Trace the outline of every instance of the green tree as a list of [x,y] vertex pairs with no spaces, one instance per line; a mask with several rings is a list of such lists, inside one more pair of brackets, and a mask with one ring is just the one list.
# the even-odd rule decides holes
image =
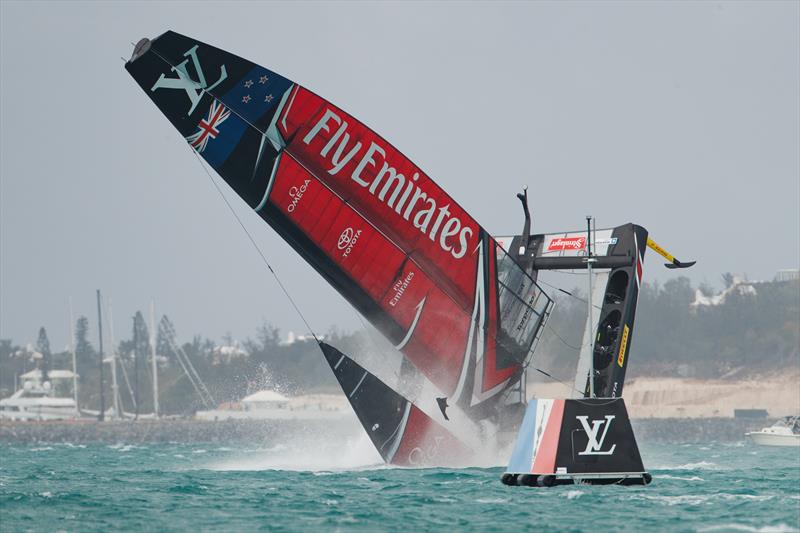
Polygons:
[[42,374],[42,380],[43,382],[48,380],[48,374],[51,369],[52,363],[52,355],[49,340],[45,329],[42,325],[39,330],[37,342],[37,351],[41,354],[41,358],[39,362],[39,368]]
[[174,327],[167,315],[163,315],[157,327],[156,346],[156,350],[159,355],[165,357],[169,360],[171,360],[175,357],[173,346],[175,344],[174,335]]
[[84,375],[87,368],[96,366],[96,352],[88,338],[89,334],[89,324],[88,319],[84,316],[80,316],[77,321],[75,328],[75,351],[78,370],[79,374]]
[[[134,372],[133,383],[135,402],[136,407],[135,411],[137,415],[143,410],[143,400],[147,402],[146,395],[141,395],[140,386],[145,383],[139,383],[145,381],[140,374],[144,373],[146,376],[148,367],[146,363],[149,350],[149,339],[147,326],[143,317],[141,311],[137,311],[134,317],[133,326],[133,335],[132,340],[133,346]],[[144,366],[144,372],[141,371]]]

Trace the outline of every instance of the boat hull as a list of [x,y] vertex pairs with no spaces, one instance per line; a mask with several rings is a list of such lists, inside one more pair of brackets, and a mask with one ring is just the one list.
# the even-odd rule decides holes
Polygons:
[[746,435],[752,440],[754,444],[764,446],[793,447],[800,447],[800,435],[794,434],[781,434],[766,432],[751,432]]

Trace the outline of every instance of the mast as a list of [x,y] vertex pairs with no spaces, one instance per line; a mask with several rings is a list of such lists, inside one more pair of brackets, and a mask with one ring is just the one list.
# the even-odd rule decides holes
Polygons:
[[134,351],[134,398],[135,414],[134,419],[138,421],[139,407],[139,394],[138,381],[139,353],[138,346],[139,346],[137,322],[136,319],[136,315],[134,315],[133,319]]
[[156,355],[156,341],[154,315],[154,303],[151,299],[150,314],[150,343],[152,367],[153,389],[153,407],[154,417],[158,419],[159,413],[158,386],[158,379]]
[[74,333],[73,326],[74,322],[73,318],[72,301],[70,296],[69,301],[69,325],[68,329],[69,335],[69,343],[72,360],[73,382],[73,397],[77,412],[80,413],[80,410],[78,402],[78,380],[77,369],[76,354],[74,344]]
[[123,414],[120,407],[121,406],[119,392],[117,377],[117,348],[115,343],[114,330],[112,300],[109,297],[108,302],[109,326],[109,336],[112,348],[111,359],[111,368],[112,388],[113,402],[115,418],[123,418]]
[[590,334],[589,343],[589,398],[595,398],[595,381],[594,358],[594,348],[596,333],[592,326],[593,322],[593,306],[592,295],[593,291],[592,282],[592,264],[596,261],[593,257],[591,244],[592,238],[592,215],[586,215],[587,227],[587,253],[588,287],[588,321]]
[[98,288],[97,293],[98,326],[99,342],[99,352],[100,374],[100,410],[98,416],[99,422],[104,420],[105,407],[104,386],[103,340],[102,333],[102,323],[101,300],[100,290]]

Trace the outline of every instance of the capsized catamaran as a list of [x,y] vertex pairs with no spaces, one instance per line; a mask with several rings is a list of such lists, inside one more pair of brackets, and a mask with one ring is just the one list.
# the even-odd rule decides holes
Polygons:
[[[380,136],[337,106],[277,73],[202,42],[170,31],[154,39],[141,39],[125,68],[203,160],[386,338],[427,384],[404,396],[331,346],[319,344],[365,429],[386,461],[404,465],[437,465],[487,444],[496,434],[485,427],[518,427],[525,410],[524,373],[554,302],[536,282],[537,270],[580,262],[578,243],[570,233],[559,237],[529,235],[527,196],[520,195],[527,219],[523,234],[501,245],[423,171]],[[609,231],[605,260],[607,268],[626,269],[626,277],[617,277],[623,311],[631,283],[640,282],[646,230],[629,224]],[[616,360],[623,371],[596,377],[598,386],[610,395],[621,393],[625,356]],[[618,323],[632,328],[633,317],[621,314]],[[628,339],[628,330],[613,339]],[[601,323],[614,331],[616,322]]]

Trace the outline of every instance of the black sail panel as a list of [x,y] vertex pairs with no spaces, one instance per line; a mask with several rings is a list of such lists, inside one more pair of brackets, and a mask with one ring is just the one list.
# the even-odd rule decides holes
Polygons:
[[429,417],[418,408],[371,373],[334,347],[323,342],[320,346],[342,389],[363,427],[386,463],[402,466],[425,466],[451,464],[460,464],[470,456],[470,450],[448,431]]

